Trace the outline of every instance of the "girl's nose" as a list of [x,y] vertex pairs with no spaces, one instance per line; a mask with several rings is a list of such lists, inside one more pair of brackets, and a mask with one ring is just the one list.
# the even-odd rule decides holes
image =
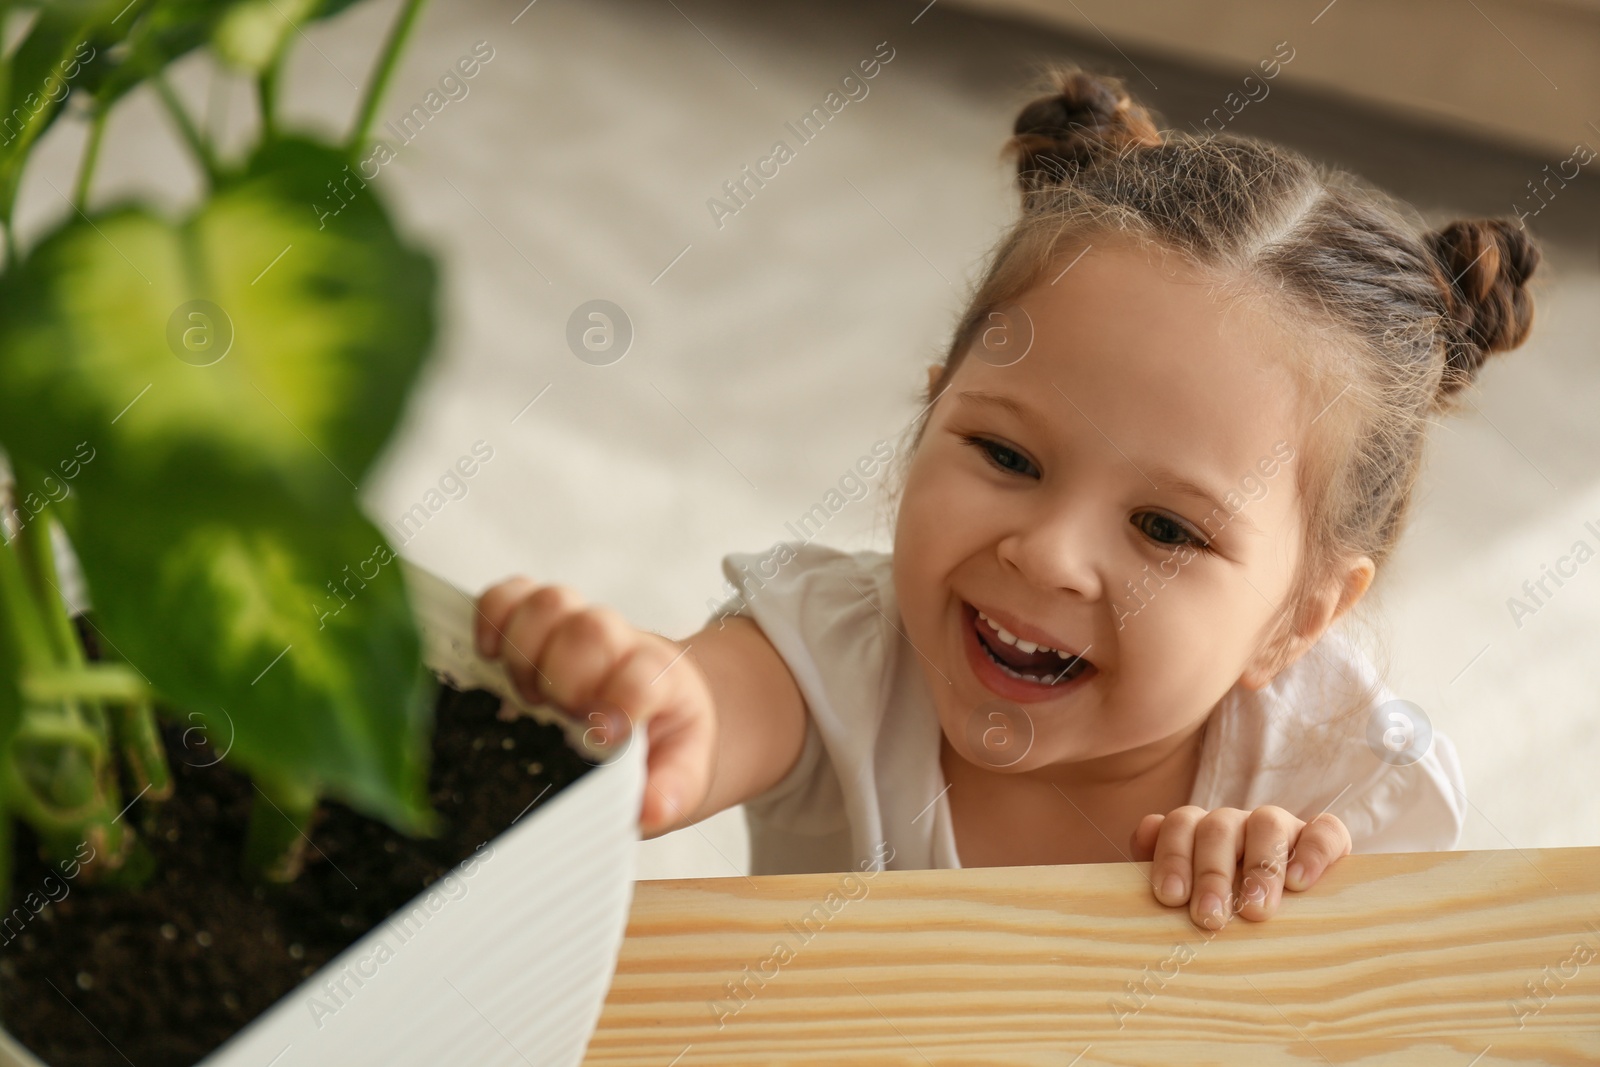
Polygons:
[[1068,505],[1030,511],[1015,528],[1000,539],[997,550],[1000,562],[1016,569],[1024,579],[1040,589],[1072,592],[1088,600],[1098,599],[1102,595],[1101,560],[1108,548],[1104,544],[1106,519],[1095,515],[1090,507]]

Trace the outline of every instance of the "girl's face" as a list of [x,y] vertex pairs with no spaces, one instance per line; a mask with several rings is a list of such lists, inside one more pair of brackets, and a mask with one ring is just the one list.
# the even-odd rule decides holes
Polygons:
[[1296,484],[1299,443],[1295,388],[1281,356],[1289,339],[1259,308],[1221,305],[1193,268],[1130,244],[1097,244],[1063,274],[1051,273],[981,333],[935,404],[908,473],[897,521],[892,567],[906,635],[918,651],[949,746],[977,766],[1012,773],[1106,757],[1191,733],[1235,682],[1258,687],[1271,679],[1271,637],[1300,555],[1301,513]]

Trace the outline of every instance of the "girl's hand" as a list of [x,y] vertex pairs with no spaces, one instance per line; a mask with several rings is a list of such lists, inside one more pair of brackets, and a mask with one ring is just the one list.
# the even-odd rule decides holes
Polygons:
[[1250,921],[1262,921],[1275,914],[1284,887],[1297,892],[1313,886],[1331,864],[1351,852],[1352,842],[1348,830],[1338,818],[1322,812],[1308,824],[1281,808],[1266,805],[1251,812],[1227,807],[1211,811],[1187,805],[1166,815],[1145,815],[1131,839],[1135,861],[1153,860],[1150,876],[1157,900],[1170,907],[1189,903],[1192,920],[1207,929],[1220,929],[1235,910]]
[[603,744],[619,744],[633,729],[646,728],[649,742],[647,784],[640,814],[640,829],[651,834],[673,824],[688,824],[709,793],[717,735],[715,710],[707,678],[682,645],[653,633],[636,629],[613,609],[587,605],[578,593],[560,586],[541,586],[526,577],[515,577],[492,587],[479,597],[475,633],[476,649],[487,659],[502,659],[520,694],[531,702],[552,702],[571,715],[601,725]]

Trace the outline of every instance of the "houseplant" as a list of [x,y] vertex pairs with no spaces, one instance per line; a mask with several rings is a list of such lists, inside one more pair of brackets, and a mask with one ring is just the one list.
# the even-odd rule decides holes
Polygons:
[[[58,0],[0,5],[12,46],[0,57],[0,445],[14,474],[0,547],[0,1021],[55,1062],[192,1062],[587,766],[548,718],[507,720],[492,711],[497,702],[440,691],[424,664],[401,567],[380,532],[359,512],[354,490],[392,432],[433,337],[436,266],[400,234],[374,190],[352,197],[334,221],[315,210],[362,148],[421,0],[401,0],[347,137],[338,143],[279,128],[276,101],[285,57],[301,25],[340,13],[352,0]],[[206,194],[180,219],[88,198],[108,116],[123,96],[150,91],[163,105],[206,181]],[[165,75],[168,66],[199,48],[257,87],[258,132],[239,158],[221,159]],[[51,231],[22,248],[11,223],[23,172],[41,135],[70,111],[88,122],[71,208]],[[469,805],[430,758],[466,739],[521,778]],[[74,620],[63,595],[62,561],[76,558],[93,611]],[[236,954],[217,964],[225,939],[265,941],[263,972]],[[360,889],[339,862],[396,856],[372,866]],[[380,1011],[382,995],[370,993],[350,1016]],[[206,920],[191,905],[232,902]]]

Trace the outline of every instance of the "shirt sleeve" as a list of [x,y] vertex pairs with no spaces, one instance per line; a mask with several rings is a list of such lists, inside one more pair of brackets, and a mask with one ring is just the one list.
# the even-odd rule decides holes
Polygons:
[[882,688],[887,651],[883,631],[888,624],[879,605],[882,553],[847,553],[820,545],[783,543],[766,553],[732,553],[721,564],[732,593],[713,611],[712,620],[735,614],[753,619],[788,667],[806,703],[805,743],[796,763],[775,785],[744,803],[752,841],[752,874],[805,869],[849,869],[853,826],[851,812],[876,803],[864,794],[874,789],[871,758],[878,725],[870,713]]
[[1405,763],[1385,746],[1386,733],[1395,726],[1397,713],[1414,716],[1421,710],[1398,700],[1360,649],[1342,632],[1326,643],[1341,678],[1362,680],[1369,696],[1364,715],[1350,716],[1340,739],[1344,759],[1329,762],[1341,766],[1354,785],[1344,799],[1332,811],[1344,821],[1352,836],[1352,851],[1358,853],[1451,850],[1457,845],[1465,822],[1466,794],[1456,750],[1449,738],[1428,726],[1428,737],[1419,755],[1407,754]]
[[1379,767],[1361,789],[1336,811],[1352,835],[1352,852],[1367,853],[1453,850],[1459,841],[1464,824],[1467,803],[1460,765],[1454,745],[1444,734],[1434,733],[1428,750],[1421,759],[1406,765],[1392,765],[1378,761]]
[[1450,850],[1459,842],[1468,803],[1456,749],[1447,736],[1434,731],[1418,759],[1402,764],[1381,742],[1397,700],[1366,657],[1349,638],[1330,631],[1315,649],[1259,693],[1236,690],[1225,699],[1208,726],[1201,767],[1191,802],[1207,809],[1234,807],[1250,810],[1267,805],[1282,807],[1307,822],[1326,810],[1347,826],[1355,853]]

